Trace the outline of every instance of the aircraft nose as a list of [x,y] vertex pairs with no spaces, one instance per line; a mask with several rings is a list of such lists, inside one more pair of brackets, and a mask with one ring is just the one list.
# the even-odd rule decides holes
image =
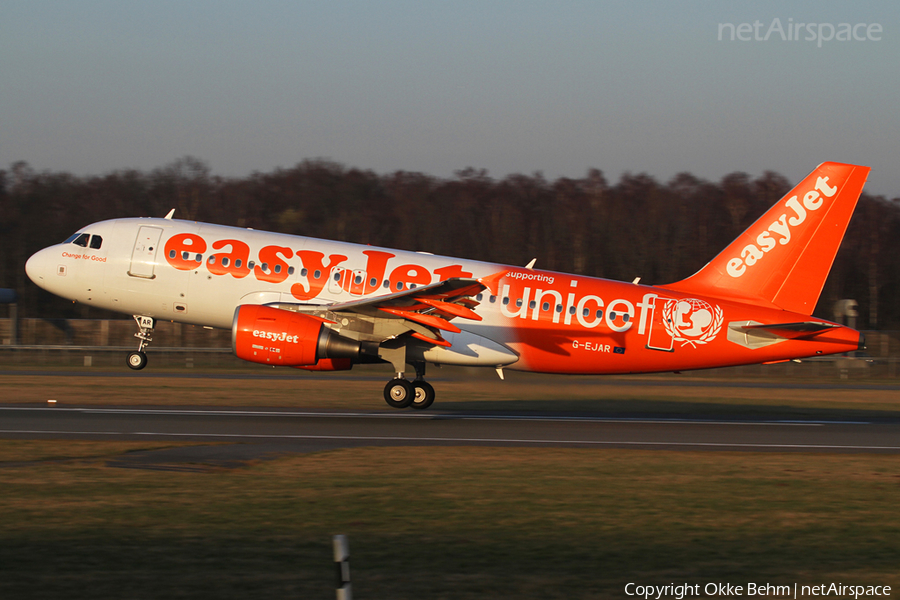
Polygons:
[[46,287],[46,281],[52,273],[54,268],[49,249],[43,249],[30,257],[27,261],[25,267],[27,276],[37,285],[43,288]]

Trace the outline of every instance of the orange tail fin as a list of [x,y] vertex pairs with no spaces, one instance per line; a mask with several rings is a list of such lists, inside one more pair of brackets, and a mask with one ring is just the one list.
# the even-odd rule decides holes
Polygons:
[[819,166],[701,270],[687,279],[660,287],[686,293],[705,295],[776,307],[789,311],[808,315],[812,314],[866,180],[870,167],[828,162]]

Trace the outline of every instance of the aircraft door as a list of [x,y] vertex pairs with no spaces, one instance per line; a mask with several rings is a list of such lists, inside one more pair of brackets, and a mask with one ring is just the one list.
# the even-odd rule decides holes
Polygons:
[[366,287],[366,281],[367,275],[365,271],[361,270],[353,270],[351,276],[349,290],[352,295],[359,296],[364,295]]
[[328,291],[333,294],[340,294],[343,290],[344,279],[348,274],[346,269],[341,267],[334,267],[329,275],[328,286]]
[[137,235],[133,249],[130,269],[128,270],[128,276],[152,279],[156,277],[154,272],[159,242],[162,233],[162,229],[157,227],[141,226]]
[[674,352],[674,324],[676,300],[660,297],[656,297],[654,301],[652,318],[646,346],[649,349],[670,352]]

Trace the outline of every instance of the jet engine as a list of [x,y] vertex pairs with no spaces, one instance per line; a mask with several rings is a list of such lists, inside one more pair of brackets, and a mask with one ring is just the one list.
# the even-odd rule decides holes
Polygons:
[[[320,370],[337,370],[349,367],[350,362],[360,354],[360,342],[338,335],[324,325],[324,320],[313,316],[259,305],[241,305],[235,310],[232,331],[233,350],[236,356],[247,361],[276,366],[300,367],[321,365]],[[344,359],[335,361],[319,359]]]

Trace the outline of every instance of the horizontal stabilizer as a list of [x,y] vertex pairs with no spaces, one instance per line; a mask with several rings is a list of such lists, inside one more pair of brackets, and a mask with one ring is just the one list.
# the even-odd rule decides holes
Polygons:
[[801,322],[774,324],[762,324],[744,325],[739,328],[745,331],[760,330],[769,332],[784,338],[795,339],[805,337],[812,337],[822,332],[841,327],[833,323],[809,321],[807,322]]

